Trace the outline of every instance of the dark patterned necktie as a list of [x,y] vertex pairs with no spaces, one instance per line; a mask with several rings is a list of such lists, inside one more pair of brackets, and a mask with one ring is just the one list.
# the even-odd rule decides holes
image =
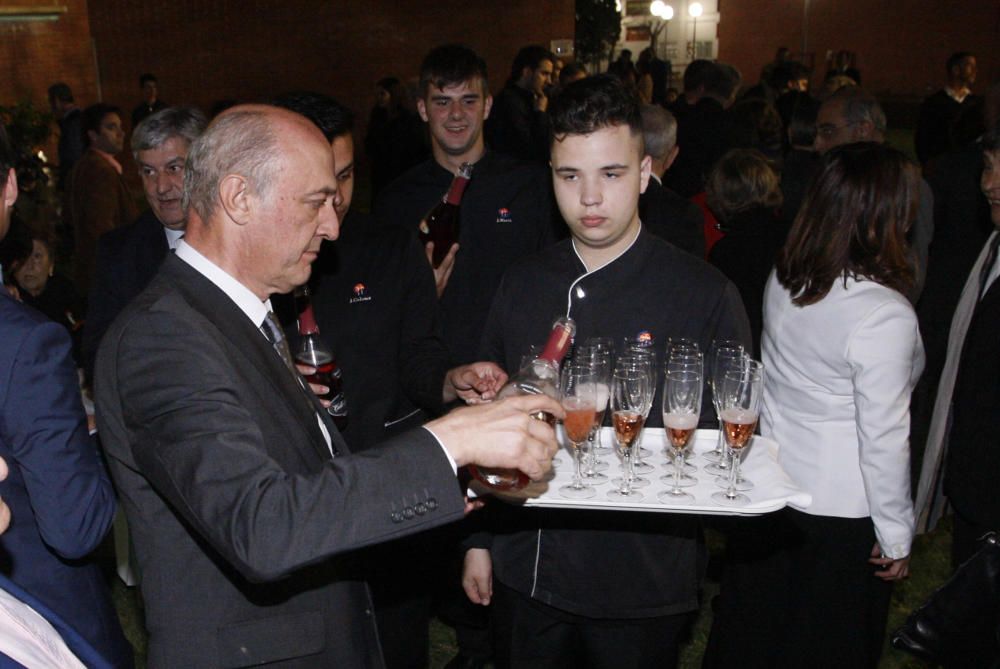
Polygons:
[[285,337],[282,329],[273,313],[269,311],[263,323],[261,328],[265,336],[272,345],[288,369],[298,380],[300,376],[296,368]]

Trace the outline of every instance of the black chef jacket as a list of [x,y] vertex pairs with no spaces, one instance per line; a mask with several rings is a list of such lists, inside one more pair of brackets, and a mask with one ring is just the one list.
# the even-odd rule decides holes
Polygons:
[[[538,256],[512,267],[505,276],[486,323],[483,354],[512,371],[530,345],[545,342],[554,318],[569,314],[577,323],[576,342],[595,336],[611,337],[616,343],[648,331],[661,354],[669,336],[694,338],[706,352],[715,337],[751,342],[748,320],[736,288],[713,267],[642,230],[633,245],[613,262],[589,274],[567,239]],[[697,593],[705,559],[697,516],[649,513],[528,509],[509,507],[494,502],[491,506],[492,536],[475,538],[469,543],[490,546],[495,577],[502,583],[541,602],[573,614],[595,618],[641,618],[676,614],[698,609]],[[660,387],[647,423],[650,427],[662,427]],[[701,418],[703,425],[714,425],[707,392]],[[664,445],[647,443],[654,451]]]
[[[551,177],[546,169],[488,151],[476,164],[461,203],[460,246],[454,269],[440,303],[444,338],[454,366],[476,360],[483,327],[494,294],[504,272],[511,264],[551,244],[553,240]],[[376,199],[375,214],[382,225],[402,226],[415,235],[419,222],[446,193],[454,175],[431,159],[410,170],[383,190]]]

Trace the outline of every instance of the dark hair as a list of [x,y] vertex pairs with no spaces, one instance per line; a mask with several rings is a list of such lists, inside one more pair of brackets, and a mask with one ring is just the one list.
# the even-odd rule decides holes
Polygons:
[[811,71],[803,63],[796,61],[785,61],[775,65],[771,73],[769,82],[772,88],[780,92],[786,89],[788,82],[810,77]]
[[510,76],[511,82],[520,78],[522,70],[526,67],[534,70],[541,66],[542,61],[548,60],[554,64],[557,58],[551,51],[540,45],[530,45],[521,48],[517,53],[512,63]]
[[790,115],[787,122],[787,133],[789,142],[793,146],[813,146],[817,132],[817,120],[820,103],[806,93],[798,92],[797,96],[789,93],[791,105]]
[[741,74],[735,67],[722,63],[712,63],[713,67],[705,71],[703,81],[705,94],[716,98],[722,101],[729,100],[741,84]]
[[458,85],[477,78],[481,80],[484,97],[488,94],[487,68],[484,60],[468,47],[457,44],[447,44],[435,48],[426,55],[420,67],[419,82],[421,95],[426,96],[431,86],[442,89],[448,86]]
[[3,123],[0,123],[0,187],[5,186],[10,170],[17,167],[18,158],[9,139],[6,128]]
[[689,92],[694,91],[701,86],[705,84],[706,77],[712,70],[716,69],[716,64],[709,60],[703,59],[696,59],[687,65],[683,75],[683,88],[684,92]]
[[82,121],[81,128],[86,142],[89,146],[90,141],[88,132],[92,131],[99,134],[101,123],[106,116],[110,114],[117,114],[120,118],[122,114],[120,108],[116,106],[104,103],[98,103],[85,108],[82,113]]
[[639,101],[614,75],[603,74],[585,78],[569,84],[555,97],[549,108],[553,141],[558,141],[569,135],[585,135],[610,126],[627,125],[633,136],[642,136],[642,120]]
[[565,86],[572,79],[581,73],[587,76],[588,74],[586,68],[581,62],[573,61],[564,66],[559,75],[559,81],[560,85]]
[[963,60],[970,57],[975,57],[974,53],[966,51],[952,53],[946,61],[946,72],[950,75],[953,68],[960,66]]
[[741,148],[729,151],[714,165],[706,181],[706,194],[709,207],[719,220],[724,223],[732,218],[735,214],[755,208],[775,209],[781,205],[782,199],[779,177],[765,155],[754,149]]
[[990,152],[1000,150],[1000,119],[992,125],[992,127],[987,129],[980,139],[979,144],[982,150]]
[[74,98],[70,88],[65,82],[58,82],[48,87],[48,97],[51,102],[57,100],[63,102],[70,103],[74,102]]
[[156,76],[150,73],[145,73],[140,76],[139,80],[139,84],[140,88],[144,86],[147,82],[159,83]]
[[331,97],[320,93],[312,92],[295,92],[280,96],[273,101],[273,105],[293,111],[305,117],[311,121],[321,130],[328,142],[332,142],[335,138],[352,132],[354,125],[354,114],[347,108]]
[[757,149],[774,157],[780,152],[783,142],[783,127],[781,118],[773,105],[762,98],[749,98],[736,103],[727,113],[728,131],[728,146],[732,148],[750,148]]
[[827,295],[836,280],[850,277],[867,279],[904,293],[913,285],[915,272],[910,259],[907,234],[918,207],[920,177],[917,166],[901,152],[874,142],[862,142],[839,146],[829,151],[823,158],[819,172],[807,191],[786,243],[776,259],[776,274],[779,281],[793,296],[793,302],[800,306],[816,303]]

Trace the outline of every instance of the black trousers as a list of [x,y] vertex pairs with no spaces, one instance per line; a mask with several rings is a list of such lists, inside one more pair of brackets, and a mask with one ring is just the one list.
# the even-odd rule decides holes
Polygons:
[[639,619],[593,619],[568,613],[536,601],[494,580],[493,619],[495,646],[495,666],[499,669],[585,668],[598,669],[644,668],[669,669],[676,667],[680,640],[689,628],[695,613]]
[[757,518],[731,519],[727,534],[727,559],[703,667],[853,668],[878,667],[887,619],[892,585],[874,576],[876,568],[867,562],[876,539],[871,518],[853,519],[813,516],[788,509]]

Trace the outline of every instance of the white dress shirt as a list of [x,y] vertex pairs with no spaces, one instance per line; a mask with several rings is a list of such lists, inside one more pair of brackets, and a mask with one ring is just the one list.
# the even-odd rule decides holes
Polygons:
[[[245,286],[180,238],[177,244],[175,253],[178,258],[184,261],[223,291],[247,316],[260,331],[267,315],[271,310],[271,304],[269,299],[262,302],[256,295]],[[423,427],[432,435],[441,447],[453,470],[457,473],[457,463],[438,436],[431,429]],[[318,414],[316,418],[327,445],[332,450],[332,443],[329,431]]]
[[[176,256],[187,263],[226,294],[263,334],[262,326],[267,315],[272,310],[270,300],[261,301],[252,291],[181,239],[177,244],[175,252]],[[332,450],[332,442],[329,432],[318,413],[316,418],[327,445]]]
[[761,433],[779,442],[779,462],[791,478],[814,498],[808,514],[848,518],[872,517],[878,542],[886,556],[896,559],[909,555],[914,531],[914,514],[910,494],[909,453],[909,405],[911,392],[923,368],[924,355],[914,310],[903,294],[871,281],[839,278],[821,301],[804,307],[796,306],[772,273],[765,291],[762,348],[765,371],[764,404],[761,420]]
[[26,667],[44,667],[54,669],[85,669],[83,664],[68,647],[56,629],[36,611],[30,606],[4,590],[0,588],[0,652]]

